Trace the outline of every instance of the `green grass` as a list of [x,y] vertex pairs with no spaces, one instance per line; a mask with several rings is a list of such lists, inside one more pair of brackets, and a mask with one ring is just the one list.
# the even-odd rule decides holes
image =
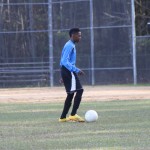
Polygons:
[[98,121],[93,123],[58,123],[58,119],[62,109],[64,103],[57,103],[23,104],[0,104],[0,150],[38,150],[73,149],[110,150],[125,150],[123,149],[139,150],[143,149],[144,150],[150,149],[150,100],[143,100],[141,101],[122,101],[100,102],[82,102],[79,110],[79,114],[84,117],[86,110],[93,109],[97,111],[99,115]]

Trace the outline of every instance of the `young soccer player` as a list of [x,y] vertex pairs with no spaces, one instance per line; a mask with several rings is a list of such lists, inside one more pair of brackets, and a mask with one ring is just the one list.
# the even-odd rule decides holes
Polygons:
[[[81,100],[83,92],[83,89],[79,79],[78,75],[84,75],[84,72],[80,69],[76,67],[76,49],[75,44],[79,42],[81,38],[81,32],[79,28],[71,28],[69,32],[70,39],[64,46],[62,52],[60,63],[61,69],[61,73],[62,81],[64,84],[67,94],[66,100],[65,101],[63,110],[60,119],[59,117],[59,122],[73,121],[74,122],[84,122],[84,119],[78,115],[77,116],[77,111],[79,107]],[[71,106],[73,98],[74,98],[74,101],[72,110],[71,114],[68,118],[66,117]]]

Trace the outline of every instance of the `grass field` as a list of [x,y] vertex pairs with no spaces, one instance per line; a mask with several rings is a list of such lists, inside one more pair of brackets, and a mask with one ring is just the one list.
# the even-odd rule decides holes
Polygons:
[[146,150],[150,149],[150,100],[130,101],[125,101],[91,102],[82,102],[79,110],[79,114],[84,117],[86,110],[93,109],[97,111],[99,115],[98,121],[93,123],[58,123],[58,119],[62,109],[63,103],[0,103],[0,150],[50,150],[61,149],[59,150],[73,149],[110,150]]

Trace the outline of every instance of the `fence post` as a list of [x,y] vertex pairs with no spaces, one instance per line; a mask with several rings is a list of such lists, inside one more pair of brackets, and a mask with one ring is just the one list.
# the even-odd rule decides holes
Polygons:
[[138,84],[137,83],[137,73],[136,58],[136,36],[135,21],[135,5],[134,0],[131,0],[131,10],[132,14],[131,12],[132,22],[132,43],[133,57],[133,71],[134,85]]
[[52,0],[48,0],[48,30],[49,44],[49,64],[50,78],[50,86],[53,87],[54,86],[54,82],[53,73],[54,75],[53,68],[53,34],[52,19]]
[[92,80],[91,84],[94,85],[95,85],[95,77],[94,62],[94,38],[93,23],[93,0],[90,0],[90,27],[91,41],[91,82]]

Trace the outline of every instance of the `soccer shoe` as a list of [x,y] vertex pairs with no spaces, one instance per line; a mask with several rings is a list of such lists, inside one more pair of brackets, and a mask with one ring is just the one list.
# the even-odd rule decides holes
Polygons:
[[76,114],[77,115],[72,116],[71,114],[68,119],[73,122],[85,122],[85,120],[83,118]]
[[70,120],[67,118],[62,118],[64,119],[59,118],[59,122],[66,122]]

